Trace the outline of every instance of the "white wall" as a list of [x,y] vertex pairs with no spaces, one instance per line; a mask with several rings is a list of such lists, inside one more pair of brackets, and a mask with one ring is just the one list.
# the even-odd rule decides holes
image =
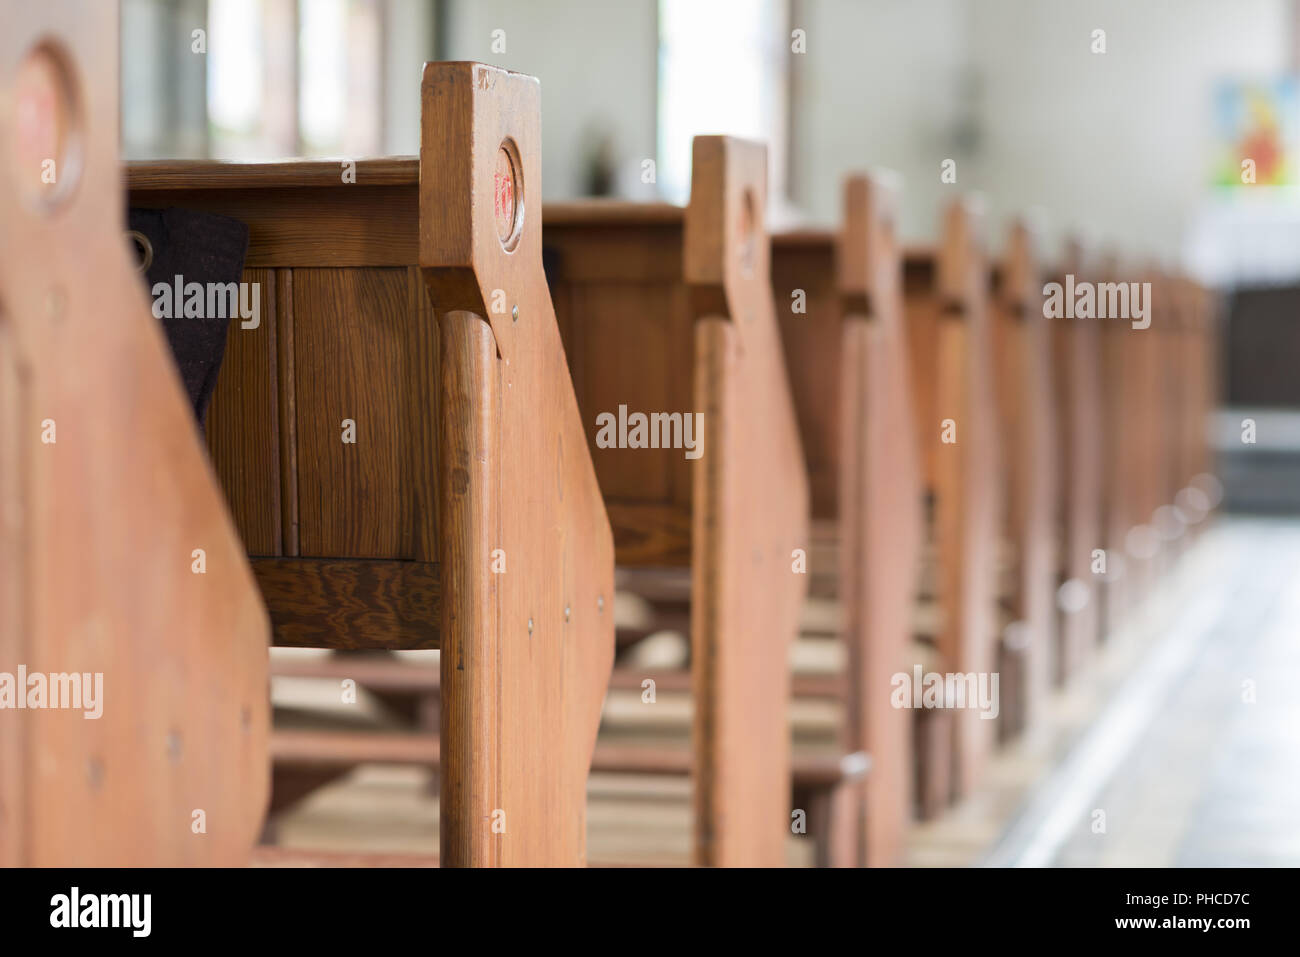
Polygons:
[[[449,0],[442,50],[447,60],[471,59],[538,76],[542,87],[543,195],[548,199],[569,198],[583,194],[583,158],[592,128],[606,128],[617,147],[618,182],[632,190],[638,188],[641,160],[656,156],[657,3],[648,0]],[[492,30],[505,30],[506,53],[492,53]]]
[[[1004,215],[1038,203],[1048,208],[1051,229],[1076,226],[1123,251],[1154,255],[1169,262],[1179,257],[1182,238],[1195,212],[1210,191],[1213,134],[1212,89],[1218,77],[1261,76],[1287,69],[1291,28],[1287,0],[1090,0],[1086,3],[1034,0],[977,0],[971,17],[973,62],[984,85],[979,115],[983,142],[976,169],[977,180],[987,191],[992,211]],[[1107,53],[1090,53],[1090,33],[1095,28],[1106,29]]]
[[943,158],[957,158],[960,178],[967,159],[956,131],[962,114],[964,68],[969,27],[967,5],[960,0],[800,0],[793,5],[792,25],[807,31],[807,53],[792,56],[790,195],[816,222],[831,223],[839,219],[843,175],[868,167],[888,167],[903,178],[901,237],[907,242],[931,237],[940,210],[939,167]]
[[[1001,243],[1008,215],[1042,206],[1050,241],[1066,229],[1078,229],[1121,250],[1174,259],[1195,209],[1209,192],[1212,127],[1211,85],[1218,76],[1256,76],[1287,68],[1290,23],[1287,0],[1148,0],[800,0],[794,10],[809,31],[809,54],[794,58],[796,84],[792,106],[792,194],[818,221],[831,222],[837,216],[842,173],[864,165],[891,166],[905,177],[903,236],[912,241],[932,239],[943,203],[954,188],[938,179],[942,158],[958,160],[957,188],[986,193],[993,243]],[[1090,53],[1091,31],[1106,29],[1107,53]]]

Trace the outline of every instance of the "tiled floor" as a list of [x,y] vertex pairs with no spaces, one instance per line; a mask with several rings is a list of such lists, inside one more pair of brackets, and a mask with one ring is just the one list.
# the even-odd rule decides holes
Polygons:
[[1097,696],[1099,707],[1079,730],[1063,760],[1040,778],[1019,803],[1012,823],[986,863],[1080,866],[1235,866],[1300,864],[1300,523],[1225,519],[1201,540],[1179,569],[1177,581],[1146,614],[1145,635],[1129,635],[1116,643],[1138,646],[1126,664],[1115,668],[1113,690]]

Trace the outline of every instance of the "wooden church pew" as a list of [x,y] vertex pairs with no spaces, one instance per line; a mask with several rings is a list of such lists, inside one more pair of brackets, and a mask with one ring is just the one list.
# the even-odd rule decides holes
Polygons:
[[[1053,371],[1057,392],[1057,444],[1060,508],[1057,606],[1059,610],[1058,681],[1067,678],[1087,661],[1100,638],[1102,577],[1094,568],[1094,550],[1102,547],[1103,401],[1100,360],[1101,336],[1099,324],[1059,319],[1049,321],[1053,343]],[[1083,270],[1084,248],[1079,238],[1068,239],[1063,266],[1053,280],[1064,284],[1066,275],[1077,274]]]
[[998,635],[1001,708],[999,727],[1007,735],[1018,733],[1035,720],[1051,687],[1056,653],[1056,562],[1058,553],[1059,467],[1051,321],[1043,316],[1043,275],[1039,239],[1024,220],[1013,222],[1005,253],[996,275],[997,288],[993,339],[1005,496],[1003,539],[1010,547],[1012,569],[1001,596],[1000,610],[1005,623]]
[[[923,577],[923,590],[930,591],[940,614],[930,633],[940,672],[988,675],[996,669],[996,615],[1001,525],[1000,459],[992,348],[992,322],[988,268],[981,238],[981,207],[971,199],[958,199],[947,208],[937,250],[913,250],[905,259],[907,333],[924,483],[928,497],[929,567]],[[955,712],[932,710],[918,712],[918,800],[922,816],[932,816],[953,797],[970,793],[995,742],[994,723],[969,707]]]
[[1170,443],[1167,372],[1164,362],[1166,341],[1171,315],[1167,278],[1161,270],[1148,266],[1137,269],[1110,261],[1105,270],[1108,281],[1150,283],[1150,326],[1137,329],[1132,322],[1121,319],[1096,320],[1108,329],[1113,345],[1112,358],[1120,375],[1124,406],[1112,411],[1122,420],[1114,423],[1120,441],[1128,446],[1118,454],[1125,465],[1123,487],[1115,490],[1116,497],[1122,499],[1127,526],[1124,530],[1121,604],[1118,611],[1126,616],[1135,612],[1167,569],[1167,549],[1159,534],[1157,510],[1165,503],[1165,469],[1169,459]]
[[[694,143],[691,198],[688,207],[592,202],[548,206],[544,214],[548,270],[593,460],[614,529],[616,560],[663,597],[679,602],[689,594],[695,819],[694,859],[707,866],[783,864],[785,839],[790,833],[789,653],[806,587],[806,576],[796,572],[797,550],[808,549],[808,488],[772,303],[764,213],[767,194],[765,148],[725,137],[697,137]],[[619,416],[621,405],[630,413],[703,413],[702,455],[691,461],[681,448],[603,448],[598,441],[601,415]],[[682,574],[661,571],[690,568],[688,587]]]
[[840,754],[868,756],[871,770],[862,786],[845,784],[846,796],[827,795],[828,811],[838,811],[819,831],[819,864],[898,864],[912,802],[911,715],[891,705],[891,678],[900,672],[911,674],[911,625],[921,533],[921,488],[912,419],[902,307],[902,252],[895,236],[898,212],[897,186],[882,176],[853,176],[845,182],[840,230],[801,230],[772,236],[772,283],[812,492],[812,518],[820,529],[813,542],[827,541],[834,572],[823,589],[814,576],[813,593],[837,599],[842,608],[846,671],[842,692],[848,710],[836,736]]
[[1180,492],[1177,500],[1190,515],[1198,517],[1193,527],[1194,534],[1203,529],[1222,497],[1222,486],[1214,474],[1213,457],[1209,441],[1209,420],[1214,411],[1218,393],[1218,319],[1221,302],[1215,291],[1189,280],[1185,288],[1184,350],[1188,390],[1187,415],[1184,423],[1186,458],[1184,473],[1192,476]]
[[[1170,296],[1174,314],[1165,351],[1171,385],[1171,437],[1173,452],[1169,475],[1173,506],[1187,531],[1181,540],[1183,549],[1189,547],[1205,524],[1219,493],[1208,458],[1208,422],[1212,409],[1212,366],[1208,360],[1213,356],[1212,311],[1215,299],[1191,277],[1180,275],[1171,280]],[[1199,486],[1210,483],[1208,490]]]
[[[178,207],[233,216],[250,227],[244,281],[262,283],[266,314],[255,329],[232,328],[208,423],[208,444],[270,612],[275,644],[342,649],[440,649],[441,862],[450,865],[581,864],[585,860],[585,783],[613,653],[612,540],[585,442],[541,263],[539,93],[537,80],[475,63],[426,64],[422,87],[422,142],[420,159],[359,161],[349,178],[335,161],[270,164],[173,163],[136,165],[129,171],[132,207]],[[356,443],[341,440],[345,419],[354,423]]]
[[40,4],[8,4],[0,37],[0,150],[6,158],[0,190],[0,670],[102,675],[99,719],[86,721],[83,709],[6,711],[0,722],[0,866],[234,865],[244,862],[261,826],[267,790],[267,618],[162,336],[129,262],[123,236],[117,118],[119,29],[116,4],[53,0]]
[[[1140,406],[1140,351],[1129,348],[1134,331],[1127,322],[1098,321],[1103,404],[1102,409],[1103,460],[1104,465],[1102,546],[1105,559],[1104,612],[1103,633],[1111,633],[1121,625],[1136,601],[1140,583],[1130,567],[1128,546],[1130,530],[1139,523],[1141,478],[1141,424],[1144,411]],[[1081,268],[1082,277],[1088,281],[1119,281],[1118,266],[1113,256],[1102,257],[1094,255]]]
[[[794,549],[806,548],[806,486],[786,397],[785,374],[772,320],[762,216],[766,174],[761,146],[708,136],[697,140],[691,202],[687,208],[602,202],[548,205],[544,212],[549,277],[598,476],[613,524],[620,582],[689,617],[693,648],[691,672],[654,671],[663,692],[690,690],[698,703],[693,749],[599,742],[593,756],[592,771],[693,776],[699,781],[695,861],[706,864],[783,863],[791,776],[823,792],[836,784],[838,763],[811,757],[791,763],[784,718],[790,683],[786,656],[806,578],[793,572]],[[276,732],[282,762],[325,780],[369,758],[437,767],[437,739],[429,734],[389,738],[387,753],[379,735],[369,756],[356,733],[311,738],[308,733]],[[597,417],[622,405],[631,413],[704,411],[703,454],[693,462],[681,448],[601,448]],[[640,689],[648,673],[616,667],[611,688]],[[322,676],[348,664],[334,663],[318,667]],[[406,692],[428,695],[413,679]],[[751,398],[737,407],[732,389]]]

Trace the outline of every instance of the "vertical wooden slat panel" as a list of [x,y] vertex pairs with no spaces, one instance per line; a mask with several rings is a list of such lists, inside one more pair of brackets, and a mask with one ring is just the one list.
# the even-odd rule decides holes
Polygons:
[[277,329],[278,410],[280,426],[280,477],[282,554],[291,557],[299,555],[298,461],[293,322],[293,270],[282,269],[276,272],[276,289],[274,318]]
[[[296,269],[293,281],[294,366],[299,484],[299,551],[304,556],[411,559],[427,554],[429,536],[417,530],[417,492],[422,477],[411,472],[419,448],[428,452],[421,465],[425,496],[434,469],[432,445],[423,445],[430,427],[426,417],[436,412],[437,355],[427,352],[433,340],[411,313],[411,292],[406,268]],[[355,422],[355,443],[344,443],[344,420]],[[433,509],[425,507],[423,521],[429,525]]]
[[241,280],[260,285],[260,314],[258,327],[244,330],[237,316],[230,321],[225,354],[206,422],[207,443],[221,486],[247,551],[252,555],[282,555],[279,416],[277,395],[276,328],[277,305],[276,272],[264,269],[248,269]]
[[[841,434],[839,393],[841,340],[840,335],[841,310],[835,282],[834,244],[828,239],[817,244],[795,240],[773,245],[773,287],[775,303],[808,472],[812,497],[812,518],[818,519],[836,518]],[[801,289],[805,296],[805,312],[792,312],[792,291]]]
[[409,477],[410,541],[411,557],[417,561],[438,562],[438,511],[440,474],[437,466],[438,428],[441,394],[438,384],[440,372],[440,347],[438,325],[418,267],[407,269],[408,320],[407,339],[410,354],[419,365],[416,370],[418,381],[428,387],[412,389],[406,396],[406,413],[411,435],[406,447],[407,458],[403,468]]
[[[573,392],[542,265],[540,203],[540,90],[536,80],[477,64],[427,64],[422,87],[421,273],[438,312],[442,356],[440,438],[446,480],[440,488],[442,582],[441,862],[445,865],[581,865],[585,863],[587,778],[613,655],[613,543]],[[483,314],[497,289],[505,292],[507,312]],[[515,229],[513,252],[503,248],[502,227]],[[498,572],[490,565],[498,548],[507,565]],[[502,182],[511,184],[504,203]]]

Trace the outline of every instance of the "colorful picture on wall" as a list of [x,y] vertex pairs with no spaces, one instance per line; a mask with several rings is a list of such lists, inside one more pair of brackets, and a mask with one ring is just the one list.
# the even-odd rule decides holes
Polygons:
[[1217,186],[1263,185],[1272,186],[1296,185],[1300,178],[1297,174],[1297,164],[1300,160],[1300,77],[1282,77],[1273,80],[1253,81],[1223,81],[1216,90],[1215,113],[1216,159],[1214,179]]

